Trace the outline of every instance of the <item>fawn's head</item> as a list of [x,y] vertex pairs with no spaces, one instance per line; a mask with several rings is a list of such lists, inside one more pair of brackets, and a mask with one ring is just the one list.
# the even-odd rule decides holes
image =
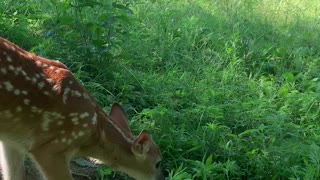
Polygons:
[[131,146],[132,158],[127,159],[128,163],[128,167],[119,167],[119,170],[123,169],[123,171],[128,173],[131,176],[137,179],[138,180],[164,180],[164,177],[161,170],[160,166],[161,160],[161,155],[160,151],[158,147],[153,141],[150,136],[146,131],[142,131],[137,138],[136,138]]
[[[107,119],[106,124],[102,126],[101,135],[101,142],[100,146],[104,146],[105,151],[100,159],[113,168],[119,171],[124,172],[138,180],[165,180],[163,175],[160,167],[160,163],[162,159],[160,151],[158,146],[154,142],[148,132],[144,130],[135,138],[132,135],[128,123],[127,119],[122,109],[119,104],[114,103],[111,109],[110,116],[102,119]],[[117,144],[117,146],[110,146],[110,144]]]

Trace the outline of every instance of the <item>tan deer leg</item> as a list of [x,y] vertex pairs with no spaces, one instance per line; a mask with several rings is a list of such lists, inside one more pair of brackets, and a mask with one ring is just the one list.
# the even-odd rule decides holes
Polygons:
[[0,155],[1,163],[3,178],[5,180],[24,180],[26,176],[25,177],[24,160],[24,153],[16,147],[13,145],[9,143],[4,143],[0,141]]
[[30,155],[37,164],[39,168],[44,176],[46,180],[72,180],[72,177],[69,170],[69,161],[62,155],[64,154],[51,154],[50,152],[46,151],[39,151],[35,152],[31,152]]

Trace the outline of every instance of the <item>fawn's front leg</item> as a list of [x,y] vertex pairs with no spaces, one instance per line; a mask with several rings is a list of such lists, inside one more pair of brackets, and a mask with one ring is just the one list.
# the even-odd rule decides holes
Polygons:
[[69,170],[69,162],[68,160],[63,153],[50,153],[52,152],[45,150],[47,149],[43,149],[39,150],[30,152],[30,155],[34,161],[35,161],[42,173],[46,180],[72,180],[72,178],[71,174]]
[[5,143],[0,141],[0,155],[1,163],[3,178],[5,180],[24,180],[26,179],[24,165],[24,153],[16,147],[13,145],[9,143]]

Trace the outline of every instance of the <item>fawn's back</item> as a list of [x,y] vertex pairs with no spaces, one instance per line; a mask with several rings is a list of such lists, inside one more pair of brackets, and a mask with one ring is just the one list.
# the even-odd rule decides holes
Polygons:
[[79,137],[84,136],[88,126],[92,126],[96,124],[95,104],[85,90],[73,77],[68,69],[61,63],[44,59],[36,56],[25,51],[2,39],[0,39],[0,98],[0,135],[5,142],[7,140],[22,143],[27,150],[33,142],[33,138],[40,138],[39,134],[45,141],[54,138],[54,142],[65,142],[69,145]]
[[[119,104],[114,104],[108,116],[94,101],[82,85],[78,83],[69,70],[62,63],[45,59],[25,51],[5,39],[0,38],[0,138],[3,144],[7,160],[14,159],[10,153],[21,156],[26,152],[35,160],[46,179],[72,179],[68,169],[68,161],[75,157],[87,156],[96,158],[117,170],[127,173],[131,176],[141,180],[163,179],[158,165],[161,158],[160,151],[148,134],[144,130],[136,139],[132,135],[127,120]],[[22,175],[13,172],[20,167],[12,167],[7,161],[3,166],[8,166],[5,179],[15,179]]]

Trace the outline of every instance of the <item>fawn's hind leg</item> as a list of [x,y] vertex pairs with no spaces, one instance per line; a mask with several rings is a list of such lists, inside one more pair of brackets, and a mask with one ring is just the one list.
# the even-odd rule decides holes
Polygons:
[[12,144],[8,143],[3,143],[5,142],[0,141],[0,155],[1,165],[3,177],[4,180],[24,180],[26,179],[24,165],[24,155],[25,155],[22,150]]

